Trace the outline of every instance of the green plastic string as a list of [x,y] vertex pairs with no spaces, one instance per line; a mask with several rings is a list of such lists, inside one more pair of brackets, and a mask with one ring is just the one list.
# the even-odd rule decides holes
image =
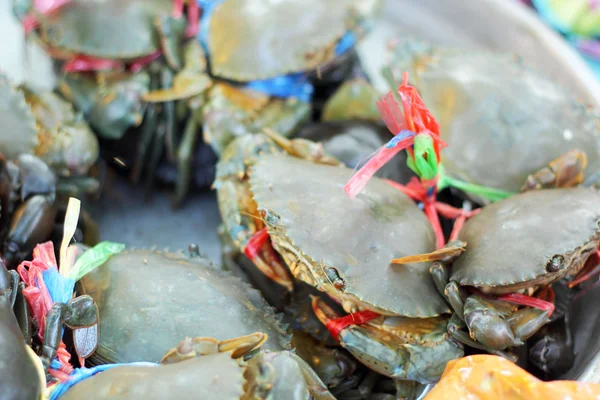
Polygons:
[[487,199],[493,202],[504,199],[516,194],[516,193],[506,191],[466,182],[456,179],[450,177],[445,174],[442,165],[439,165],[438,170],[438,190],[440,191],[447,187],[451,186],[464,191]]
[[69,278],[77,281],[87,274],[103,264],[112,256],[121,252],[125,249],[125,245],[108,241],[103,241],[98,244],[81,255],[77,260],[70,271]]
[[407,166],[423,180],[433,180],[438,174],[438,162],[434,147],[434,140],[427,134],[417,134],[414,139],[414,157],[408,156],[407,159]]

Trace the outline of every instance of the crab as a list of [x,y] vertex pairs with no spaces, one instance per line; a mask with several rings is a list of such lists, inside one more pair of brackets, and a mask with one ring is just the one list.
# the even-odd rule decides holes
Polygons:
[[[397,71],[409,71],[414,84],[440,123],[441,138],[449,144],[442,152],[443,175],[438,182],[439,187],[453,186],[464,191],[474,201],[484,204],[506,197],[530,187],[532,183],[543,187],[574,186],[583,180],[583,169],[587,165],[587,175],[584,182],[587,186],[597,181],[600,169],[600,144],[597,113],[580,103],[571,95],[513,55],[483,51],[436,48],[422,41],[407,39],[392,43],[392,66]],[[545,170],[537,177],[546,179],[533,183],[529,178],[541,169]]]
[[214,186],[217,191],[217,198],[225,232],[229,235],[234,247],[242,251],[266,277],[291,292],[293,291],[293,280],[286,265],[279,258],[267,242],[268,236],[266,231],[265,224],[258,214],[250,191],[249,174],[250,167],[259,159],[268,154],[286,152],[302,157],[306,157],[317,162],[334,165],[340,165],[339,161],[324,153],[321,145],[307,140],[297,139],[289,140],[271,131],[268,135],[258,134],[248,134],[238,137],[227,147],[218,164]]
[[15,160],[22,154],[36,155],[49,165],[59,175],[65,177],[85,175],[89,169],[97,161],[99,149],[98,140],[82,117],[74,111],[70,104],[53,93],[36,91],[24,85],[14,86],[4,75],[0,75],[0,98],[1,106],[0,119],[5,127],[4,131],[8,135],[5,139],[0,141],[0,153],[10,160]]
[[157,362],[172,344],[173,337],[194,336],[194,332],[219,339],[261,331],[270,337],[263,346],[274,351],[289,349],[289,338],[273,311],[258,292],[242,281],[228,273],[218,269],[207,260],[199,256],[189,258],[181,254],[146,250],[127,250],[111,257],[106,263],[83,277],[78,283],[80,292],[91,296],[98,304],[100,315],[100,331],[98,348],[88,360],[93,364],[141,361]]
[[[425,216],[409,198],[376,177],[357,199],[347,197],[342,188],[352,171],[343,167],[322,165],[283,155],[262,155],[253,166],[250,175],[250,189],[267,227],[273,246],[286,262],[294,276],[337,299],[350,315],[341,323],[338,315],[316,298],[313,305],[316,314],[343,346],[360,361],[375,371],[399,380],[414,380],[424,383],[436,382],[447,361],[462,355],[462,347],[449,338],[446,328],[448,308],[443,299],[438,295],[431,279],[419,263],[428,259],[445,258],[443,254],[435,252],[435,235]],[[415,260],[404,263],[402,258],[413,254]],[[363,325],[347,328],[364,317]],[[422,361],[425,368],[412,368]],[[334,229],[327,221],[336,221]],[[400,264],[390,266],[391,259]],[[312,190],[304,190],[304,185],[309,185]]]
[[288,351],[274,352],[260,350],[261,345],[267,340],[267,335],[260,331],[246,336],[219,341],[211,337],[187,337],[176,347],[168,350],[158,366],[117,366],[86,379],[68,388],[60,398],[64,400],[88,397],[95,399],[109,399],[117,390],[123,399],[136,399],[140,397],[155,399],[170,397],[176,397],[216,399],[301,399],[312,398],[320,400],[334,399],[312,369],[300,358]]
[[475,399],[498,398],[517,400],[544,399],[587,398],[591,399],[600,396],[600,385],[594,383],[570,381],[560,381],[546,382],[539,380],[523,369],[511,362],[501,357],[490,355],[474,355],[451,361],[448,365],[439,383],[426,395],[425,400],[433,400],[453,398],[464,398]]
[[[27,307],[22,294],[22,287],[19,283],[19,278],[16,273],[8,271],[2,263],[0,269],[0,354],[2,358],[0,365],[0,384],[3,389],[3,396],[13,399],[41,399],[45,382],[43,368],[39,358],[27,344],[31,341],[29,329],[27,327],[28,321]],[[22,317],[17,319],[16,315]]]
[[[526,296],[563,278],[573,276],[579,272],[591,255],[595,253],[600,241],[600,193],[590,188],[559,189],[535,190],[520,194],[487,206],[463,226],[458,239],[469,243],[466,252],[454,259],[450,273],[442,263],[435,264],[430,268],[437,286],[446,297],[454,310],[454,322],[450,329],[452,336],[470,346],[494,352],[521,345],[547,323],[554,308],[553,304]],[[552,230],[545,230],[543,224],[549,217],[552,222]],[[469,330],[468,335],[459,329],[465,326]],[[518,309],[518,305],[526,306]]]
[[375,0],[362,1],[345,0],[334,3],[326,3],[314,0],[300,4],[292,0],[277,1],[273,0],[264,1],[258,0],[245,1],[239,0],[204,2],[204,7],[199,37],[211,59],[211,73],[225,79],[244,82],[262,80],[311,71],[330,63],[365,32],[367,19],[374,14],[379,2]]
[[32,251],[35,245],[48,239],[53,231],[57,213],[55,202],[57,180],[55,175],[43,161],[32,155],[22,154],[13,162],[0,158],[0,201],[2,212],[0,219],[0,238],[2,238],[2,256],[8,267],[12,269]]
[[28,33],[34,32],[55,58],[67,60],[66,70],[106,69],[121,67],[126,63],[132,63],[149,58],[155,58],[162,53],[171,64],[176,65],[181,62],[177,50],[177,44],[187,36],[193,36],[198,12],[195,2],[188,2],[190,25],[189,32],[183,13],[184,1],[142,0],[108,0],[100,2],[88,0],[38,1],[32,2],[16,0],[12,6],[17,17],[21,19]]

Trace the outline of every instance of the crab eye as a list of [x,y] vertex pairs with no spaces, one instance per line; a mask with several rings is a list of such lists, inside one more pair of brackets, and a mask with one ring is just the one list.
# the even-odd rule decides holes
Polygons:
[[564,257],[560,255],[556,255],[552,257],[552,259],[547,263],[546,268],[547,272],[551,273],[561,271],[564,267]]
[[333,284],[334,287],[339,290],[343,289],[345,286],[345,281],[339,275],[336,269],[334,268],[328,267],[325,272],[328,278]]

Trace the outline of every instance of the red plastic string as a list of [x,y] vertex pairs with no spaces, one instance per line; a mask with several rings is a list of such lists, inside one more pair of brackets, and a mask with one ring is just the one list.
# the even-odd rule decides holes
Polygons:
[[[399,183],[387,179],[383,179],[386,183],[405,194],[413,200],[418,201],[423,201],[425,193],[421,191],[417,188],[412,187],[409,185],[403,185]],[[415,179],[417,178],[412,178]]]
[[105,59],[88,56],[79,54],[67,61],[63,66],[63,72],[84,72],[108,70],[124,69],[124,63],[120,61],[112,59]]
[[399,105],[396,99],[390,91],[387,94],[383,96],[381,100],[376,102],[378,110],[388,129],[392,133],[398,133],[405,129],[409,129]]
[[262,247],[267,241],[269,237],[268,229],[266,227],[256,232],[249,240],[244,250],[245,255],[251,260],[254,260],[257,256],[259,252]]
[[[70,379],[70,375],[69,374],[62,371],[49,368],[48,373],[61,382],[64,382]],[[49,386],[53,384],[52,382],[48,382],[47,385]]]
[[131,72],[135,73],[139,72],[142,68],[151,62],[159,58],[162,54],[163,53],[159,50],[149,55],[139,58],[130,63],[129,68],[128,68]]
[[177,18],[181,18],[183,15],[185,0],[173,0],[173,11],[172,13],[173,17]]
[[57,10],[73,0],[35,0],[33,5],[35,12],[33,12],[24,17],[22,23],[26,34],[28,34],[36,28],[39,24],[36,13],[47,15]]
[[434,230],[436,238],[436,245],[437,249],[443,248],[445,244],[445,240],[443,232],[441,225],[435,206],[435,198],[433,195],[432,198],[429,198],[424,201],[424,211],[428,219]]
[[[26,286],[23,293],[32,311],[33,317],[39,327],[38,334],[39,338],[43,340],[47,313],[52,308],[53,304],[50,294],[45,284],[42,273],[48,269],[57,266],[53,243],[51,242],[46,242],[36,246],[33,252],[33,261],[24,261],[17,267],[17,271]],[[62,340],[56,353],[61,366],[58,371],[54,370],[49,371],[56,377],[61,380],[73,371],[73,367],[70,363],[71,356]]]
[[[383,120],[391,133],[397,135],[402,131],[408,129],[416,134],[426,134],[433,138],[433,146],[439,164],[440,158],[440,149],[446,145],[439,137],[439,125],[420,97],[416,89],[408,84],[408,73],[404,72],[402,82],[397,89],[402,103],[403,111],[400,110],[400,105],[391,92],[387,93],[381,100],[376,103]],[[385,145],[351,178],[344,188],[349,197],[353,198],[362,191],[374,174],[401,150],[406,149],[410,157],[414,157],[412,146],[415,137],[400,141],[396,146],[390,148]]]
[[512,293],[503,295],[497,297],[497,299],[509,302],[514,304],[526,306],[548,311],[548,317],[550,317],[555,310],[555,306],[553,303],[536,298],[517,293]]
[[372,311],[368,310],[364,310],[341,317],[333,319],[327,321],[326,327],[332,336],[337,340],[339,340],[339,335],[342,330],[351,325],[358,325],[366,323],[380,316],[380,315]]
[[377,171],[403,149],[407,149],[414,141],[414,136],[401,141],[395,146],[391,148],[385,147],[380,148],[378,152],[356,173],[344,187],[344,190],[349,197],[352,198],[356,197],[365,187]]
[[189,38],[196,36],[199,30],[200,10],[196,0],[190,0],[188,4],[188,11],[187,15],[188,19],[188,25],[186,29],[186,37]]

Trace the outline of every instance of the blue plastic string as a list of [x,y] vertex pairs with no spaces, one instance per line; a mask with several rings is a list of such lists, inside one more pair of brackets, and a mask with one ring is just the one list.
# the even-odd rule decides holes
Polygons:
[[385,148],[393,148],[398,145],[398,143],[408,138],[413,137],[417,134],[409,130],[403,130],[400,132],[391,139],[385,146]]
[[96,374],[116,367],[125,366],[142,366],[155,367],[160,364],[145,362],[134,362],[132,363],[108,364],[96,366],[92,368],[76,368],[70,375],[70,379],[57,385],[51,393],[48,400],[57,400],[67,392],[72,387],[82,381]]

